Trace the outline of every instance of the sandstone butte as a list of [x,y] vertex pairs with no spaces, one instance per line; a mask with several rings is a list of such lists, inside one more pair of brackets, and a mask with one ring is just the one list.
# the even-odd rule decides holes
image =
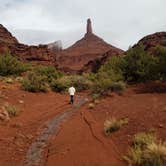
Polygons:
[[102,39],[94,34],[92,28],[91,21],[89,18],[87,21],[86,32],[83,38],[78,41],[68,48],[63,50],[64,51],[60,52],[56,58],[57,65],[59,69],[66,71],[74,72],[76,71],[78,72],[91,71],[91,67],[90,65],[88,69],[85,67],[92,61],[94,61],[99,58],[103,56],[105,53],[110,52],[109,55],[109,56],[116,55],[120,55],[124,53],[124,51],[111,45],[107,43]]

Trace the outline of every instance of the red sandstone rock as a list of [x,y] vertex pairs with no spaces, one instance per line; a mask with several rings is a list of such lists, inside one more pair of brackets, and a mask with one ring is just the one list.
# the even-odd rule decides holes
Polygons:
[[91,20],[89,18],[87,21],[87,31],[88,35],[90,33],[92,33],[92,29]]
[[0,43],[3,42],[7,43],[14,44],[18,43],[17,39],[14,37],[12,35],[1,23],[0,25]]
[[46,65],[50,64],[54,65],[55,57],[58,51],[60,51],[62,46],[59,43],[61,42],[55,43],[57,42],[46,45],[32,46],[30,46],[19,43],[16,38],[12,36],[12,35],[6,28],[1,25],[0,26],[0,53],[4,53],[8,51],[10,51],[12,55],[16,56],[21,60],[26,61],[30,61],[34,63],[41,64],[46,64]]
[[165,46],[166,48],[166,32],[159,32],[152,34],[145,37],[140,40],[134,47],[139,44],[143,44],[145,46],[145,50],[149,51],[153,51],[154,48],[158,45]]

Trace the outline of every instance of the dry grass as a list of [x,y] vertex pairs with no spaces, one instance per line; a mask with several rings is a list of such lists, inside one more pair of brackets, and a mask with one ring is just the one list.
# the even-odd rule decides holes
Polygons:
[[155,138],[154,134],[150,133],[146,133],[142,132],[143,133],[139,133],[134,136],[134,141],[133,142],[134,146],[140,146],[141,147],[146,146],[156,141],[156,136]]
[[149,133],[140,133],[134,136],[134,144],[130,148],[128,154],[128,155],[123,157],[127,162],[129,166],[162,166],[163,164],[166,160],[166,143],[162,143],[161,140],[158,144],[155,136]]
[[128,124],[128,119],[126,118],[118,120],[115,118],[109,118],[111,119],[107,119],[104,123],[104,131],[106,135],[110,135],[109,134],[118,130],[124,125]]
[[5,105],[4,109],[5,107],[5,109],[8,113],[10,117],[12,117],[17,116],[20,111],[19,110],[16,106],[10,105],[6,104],[8,105]]

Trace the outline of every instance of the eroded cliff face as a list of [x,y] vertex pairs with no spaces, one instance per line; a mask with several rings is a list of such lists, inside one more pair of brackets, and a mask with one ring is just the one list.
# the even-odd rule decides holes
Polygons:
[[18,43],[17,39],[13,36],[12,35],[1,23],[0,25],[0,43],[3,42],[11,44],[15,44]]
[[55,61],[55,57],[57,53],[57,52],[61,50],[61,46],[55,42],[47,45],[31,46],[26,45],[18,42],[18,41],[4,26],[0,25],[0,53],[10,52],[12,55],[16,56],[21,60],[25,61],[29,61],[33,63],[41,64],[45,64],[47,65],[49,64],[54,65]]
[[152,52],[153,52],[154,48],[158,45],[165,46],[166,48],[166,32],[159,32],[146,36],[139,41],[135,46],[139,44],[143,44],[145,46],[145,50]]
[[57,67],[62,70],[66,71],[70,71],[78,73],[83,72],[86,67],[86,71],[91,71],[91,66],[87,65],[87,64],[96,60],[96,59],[104,54],[109,51],[111,55],[118,55],[122,53],[123,53],[123,51],[107,43],[102,39],[93,33],[91,21],[89,18],[87,21],[86,31],[87,30],[84,36],[81,40],[78,41],[70,47],[64,50],[56,57]]

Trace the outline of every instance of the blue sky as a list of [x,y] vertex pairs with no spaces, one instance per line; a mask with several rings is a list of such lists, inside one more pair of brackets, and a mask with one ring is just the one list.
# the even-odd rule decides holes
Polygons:
[[116,46],[126,50],[129,46],[134,44],[140,39],[146,35],[160,31],[166,31],[166,0],[94,0],[4,0],[0,0],[0,23],[6,27],[17,37],[19,41],[28,44],[34,44],[47,43],[52,42],[57,40],[61,40],[65,48],[72,44],[83,36],[85,32],[86,26],[86,19],[91,18],[93,27],[93,31],[99,36],[109,43]]

